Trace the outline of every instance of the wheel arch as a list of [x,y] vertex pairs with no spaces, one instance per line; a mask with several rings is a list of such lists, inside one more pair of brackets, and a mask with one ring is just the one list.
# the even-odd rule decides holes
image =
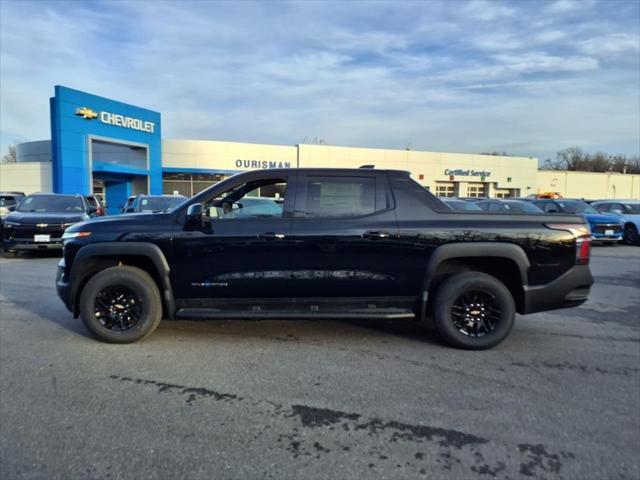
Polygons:
[[443,280],[456,273],[471,270],[479,271],[494,276],[504,283],[511,293],[516,304],[516,308],[519,313],[524,309],[524,288],[528,283],[528,271],[530,267],[529,259],[523,249],[517,245],[509,243],[491,242],[478,242],[474,243],[453,243],[440,246],[432,254],[427,264],[420,301],[420,319],[425,320],[431,310],[433,294]]
[[140,268],[150,274],[162,293],[163,307],[167,318],[172,319],[175,311],[175,304],[169,276],[170,272],[170,267],[162,251],[157,245],[143,242],[111,242],[109,243],[98,243],[86,245],[79,250],[74,259],[70,274],[71,294],[74,318],[79,315],[79,300],[82,289],[93,276],[106,268],[119,265],[127,265]]

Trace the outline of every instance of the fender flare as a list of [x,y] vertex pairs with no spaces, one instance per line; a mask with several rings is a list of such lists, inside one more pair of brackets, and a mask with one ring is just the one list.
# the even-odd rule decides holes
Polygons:
[[432,253],[427,264],[423,284],[420,309],[420,319],[425,320],[428,300],[428,294],[432,279],[439,265],[444,261],[458,258],[479,257],[492,257],[508,259],[514,262],[518,268],[523,288],[528,285],[528,271],[530,267],[529,259],[523,249],[519,246],[511,243],[499,242],[465,242],[463,243],[451,243],[439,246]]
[[107,242],[88,244],[80,249],[74,258],[69,280],[72,287],[71,298],[73,299],[74,311],[76,308],[77,287],[76,277],[82,277],[84,261],[90,258],[103,257],[116,257],[120,255],[145,257],[152,261],[160,279],[167,313],[169,319],[173,319],[175,310],[175,304],[170,279],[170,267],[161,249],[155,244],[143,242]]

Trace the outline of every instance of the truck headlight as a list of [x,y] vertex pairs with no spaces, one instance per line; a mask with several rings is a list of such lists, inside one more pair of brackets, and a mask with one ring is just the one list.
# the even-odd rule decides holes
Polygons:
[[6,221],[2,224],[6,227],[11,227],[18,226],[21,224],[19,223],[10,221]]
[[91,232],[85,231],[80,231],[76,232],[64,232],[61,239],[66,240],[64,239],[78,238],[87,237],[91,235]]

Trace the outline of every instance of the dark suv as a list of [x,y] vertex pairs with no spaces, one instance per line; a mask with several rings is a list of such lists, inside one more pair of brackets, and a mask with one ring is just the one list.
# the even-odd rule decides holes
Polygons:
[[3,223],[1,242],[5,255],[10,255],[19,250],[35,250],[58,249],[62,248],[62,238],[64,230],[74,224],[88,219],[97,214],[97,210],[89,205],[86,198],[82,195],[50,194],[38,193],[26,196],[13,211],[8,214]]
[[119,343],[133,342],[151,333],[163,318],[345,318],[411,319],[427,323],[433,321],[442,337],[453,346],[474,349],[490,348],[504,339],[513,326],[516,312],[524,314],[579,305],[586,300],[593,280],[589,269],[590,237],[583,217],[576,215],[548,215],[453,211],[409,177],[408,172],[366,169],[277,169],[242,173],[214,185],[169,212],[152,215],[124,215],[77,224],[66,230],[63,258],[60,263],[56,281],[59,295],[69,310],[100,340]]

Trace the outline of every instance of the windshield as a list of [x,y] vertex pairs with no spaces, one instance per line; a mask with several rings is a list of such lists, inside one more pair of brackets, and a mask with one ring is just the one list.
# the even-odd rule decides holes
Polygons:
[[505,202],[505,207],[507,207],[508,211],[522,213],[543,213],[539,208],[532,204],[527,202],[518,202],[512,201],[510,202]]
[[155,212],[161,212],[169,210],[179,205],[184,202],[186,198],[181,196],[169,196],[165,197],[156,197],[142,198],[140,206],[140,210],[144,212],[150,211]]
[[595,214],[599,213],[596,209],[585,202],[579,201],[556,201],[562,209],[563,213],[576,213]]
[[84,204],[81,197],[61,195],[39,195],[35,196],[27,196],[16,210],[20,212],[85,212]]
[[640,203],[626,203],[625,205],[624,203],[625,213],[632,214],[640,214]]
[[15,197],[11,196],[0,196],[0,207],[7,207],[11,206],[16,205],[17,202]]

